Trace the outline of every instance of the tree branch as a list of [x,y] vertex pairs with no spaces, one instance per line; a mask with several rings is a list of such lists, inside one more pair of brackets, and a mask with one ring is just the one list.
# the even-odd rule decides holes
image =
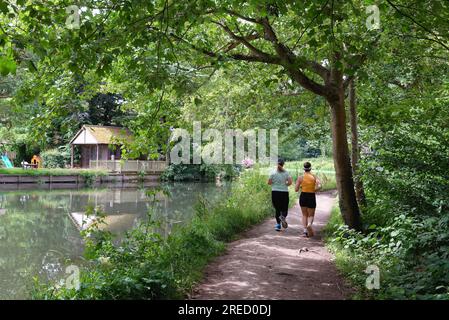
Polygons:
[[270,64],[281,65],[281,61],[278,57],[274,56],[265,57],[261,57],[249,55],[237,54],[233,54],[229,56],[229,57],[235,60],[242,60],[250,62],[260,62]]
[[283,64],[290,76],[303,86],[305,88],[321,96],[325,95],[325,87],[306,76],[304,72],[299,69],[302,68],[310,70],[321,76],[322,76],[325,81],[329,75],[329,72],[326,68],[315,62],[297,58],[293,52],[287,47],[284,44],[280,43],[275,32],[266,17],[261,20],[265,33],[265,38],[272,43],[277,53],[282,60]]
[[242,37],[235,34],[227,25],[220,22],[215,21],[211,21],[214,23],[218,25],[234,40],[242,44],[250,50],[253,54],[254,55],[262,58],[266,58],[270,56],[270,54],[266,53],[252,45],[245,37]]
[[[242,43],[238,41],[234,41],[224,46],[227,47],[227,48],[223,51],[227,53],[228,52],[239,46]],[[254,33],[254,34],[249,35],[245,37],[245,40],[248,41],[248,42],[253,40],[258,39],[261,37],[258,33]],[[217,50],[220,51],[221,49]]]
[[[233,54],[220,55],[215,52],[199,47],[172,33],[170,35],[180,41],[184,42],[194,50],[211,57],[219,59],[228,58],[236,60],[251,62],[258,62],[283,66],[290,77],[306,89],[320,96],[325,96],[327,93],[326,87],[316,82],[304,73],[301,68],[309,70],[322,77],[326,81],[330,74],[328,69],[316,62],[298,58],[295,55],[291,50],[279,41],[267,18],[263,18],[254,22],[262,25],[264,29],[264,38],[268,41],[272,43],[277,55],[273,55],[260,50],[250,43],[251,36],[240,36],[236,34],[224,23],[216,21],[212,21],[222,28],[235,42],[230,44],[226,53],[233,49],[239,44],[243,44],[252,54],[248,55],[239,53]],[[257,19],[248,18],[244,20],[255,20]],[[237,13],[233,12],[236,17]]]
[[322,13],[325,7],[326,7],[330,0],[327,0],[321,8],[320,10],[313,18],[305,28],[302,32],[297,40],[294,45],[292,49],[292,50],[296,50],[295,49],[299,43],[300,39],[301,40],[305,33],[313,23],[318,16]]
[[278,55],[282,57],[287,61],[300,67],[316,73],[326,81],[329,76],[329,70],[317,62],[308,60],[303,58],[298,58],[288,47],[283,44],[279,42],[275,32],[271,26],[267,18],[263,18],[262,21],[264,27],[266,38],[271,42],[272,42]]
[[299,69],[288,67],[286,67],[288,73],[290,77],[296,81],[302,86],[306,89],[313,92],[314,93],[321,96],[326,96],[327,92],[325,86],[319,84],[308,77],[301,71]]
[[[367,53],[362,53],[364,54],[359,54],[352,57],[358,57],[358,60],[355,65],[350,65],[353,71],[353,75],[348,77],[345,81],[344,79],[343,85],[345,89],[349,86],[350,82],[355,78],[355,74],[358,69],[364,64],[368,57]],[[380,34],[378,35],[377,35],[373,42],[370,44],[373,46],[375,46],[378,42],[380,38]]]
[[225,12],[226,12],[231,15],[235,16],[243,20],[253,23],[257,24],[261,24],[261,23],[260,19],[252,18],[247,17],[242,15],[235,11],[226,9]]
[[433,31],[429,29],[424,25],[419,22],[411,16],[404,12],[399,9],[392,1],[388,0],[386,1],[399,13],[410,20],[415,24],[417,25],[425,31],[429,33],[435,37],[435,39],[430,39],[428,40],[432,40],[437,43],[444,47],[445,49],[449,51],[449,47],[442,42],[441,41],[438,36],[438,35],[433,32]]
[[186,44],[194,50],[210,57],[216,58],[220,57],[217,54],[204,48],[200,48],[191,43],[179,36],[172,32],[170,32],[169,35],[177,40]]
[[173,33],[170,33],[170,37],[171,36],[180,41],[186,44],[194,50],[210,57],[220,59],[226,58],[243,61],[254,62],[259,62],[263,63],[280,65],[282,63],[278,57],[270,55],[262,56],[250,55],[238,54],[234,54],[220,55],[212,51],[208,50],[204,48],[200,48]]
[[327,81],[330,74],[329,70],[327,68],[316,62],[315,61],[305,60],[302,64],[303,67],[317,74],[322,77],[322,78],[325,82]]

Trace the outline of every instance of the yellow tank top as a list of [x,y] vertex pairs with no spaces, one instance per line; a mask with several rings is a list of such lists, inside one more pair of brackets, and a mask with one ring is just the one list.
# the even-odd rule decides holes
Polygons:
[[302,192],[306,192],[315,193],[316,181],[315,177],[310,173],[306,173],[308,172],[304,173],[303,180],[301,184]]

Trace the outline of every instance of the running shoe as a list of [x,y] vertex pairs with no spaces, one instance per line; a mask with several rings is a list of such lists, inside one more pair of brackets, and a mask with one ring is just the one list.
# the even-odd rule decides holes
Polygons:
[[281,215],[280,218],[282,227],[285,229],[288,228],[288,224],[285,217]]
[[276,232],[277,231],[281,231],[281,224],[276,224],[275,227]]

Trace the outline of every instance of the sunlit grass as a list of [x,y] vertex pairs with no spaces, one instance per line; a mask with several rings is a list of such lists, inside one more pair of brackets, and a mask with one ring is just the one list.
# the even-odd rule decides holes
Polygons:
[[334,167],[334,163],[332,158],[308,158],[298,161],[285,162],[285,167],[286,169],[291,171],[296,170],[300,172],[302,172],[302,170],[304,162],[309,161],[312,165],[312,170],[316,172],[323,172],[331,174],[335,173]]
[[45,169],[47,168],[39,169],[33,169],[11,168],[0,168],[0,174],[7,175],[13,175],[36,176],[57,176],[88,175],[98,176],[107,175],[107,170],[78,169]]

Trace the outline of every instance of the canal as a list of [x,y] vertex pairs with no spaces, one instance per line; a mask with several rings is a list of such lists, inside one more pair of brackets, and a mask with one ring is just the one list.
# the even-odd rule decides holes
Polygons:
[[[223,198],[230,189],[230,184],[200,183],[183,183],[162,184],[156,187],[150,186],[139,188],[123,188],[52,190],[18,190],[0,191],[0,299],[28,299],[33,276],[38,276],[45,279],[54,280],[61,274],[62,267],[68,261],[76,261],[82,264],[84,244],[80,232],[89,222],[89,218],[85,214],[87,208],[93,208],[106,214],[104,229],[113,233],[120,239],[126,231],[131,229],[147,218],[149,211],[152,219],[158,221],[158,232],[165,237],[170,233],[174,226],[188,222],[192,216],[199,198],[205,199],[212,204]],[[152,190],[156,194],[155,199],[150,195]]]

